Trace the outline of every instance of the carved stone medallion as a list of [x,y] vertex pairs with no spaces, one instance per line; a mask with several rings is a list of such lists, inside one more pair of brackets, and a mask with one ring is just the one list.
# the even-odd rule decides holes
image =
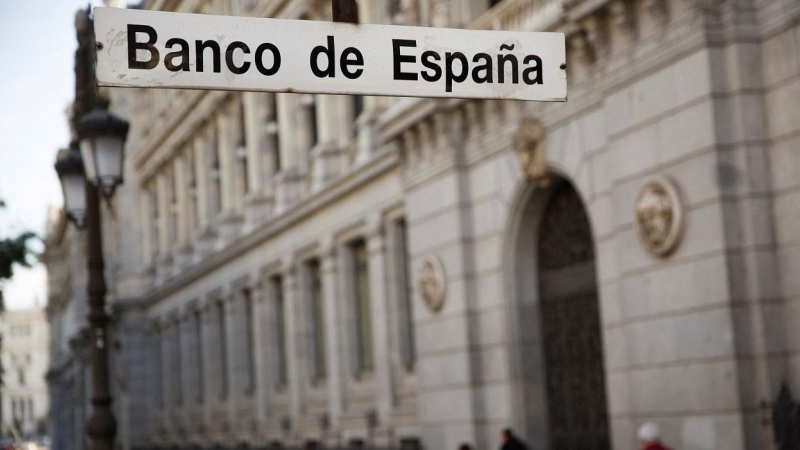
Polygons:
[[424,301],[433,313],[437,313],[443,308],[446,296],[446,286],[445,271],[440,259],[434,255],[427,255],[424,259],[421,266],[418,279],[419,288]]
[[648,180],[640,190],[636,198],[634,209],[635,217],[635,226],[640,243],[652,254],[662,257],[666,257],[677,247],[682,234],[683,208],[677,188],[671,180],[662,176],[657,176]]

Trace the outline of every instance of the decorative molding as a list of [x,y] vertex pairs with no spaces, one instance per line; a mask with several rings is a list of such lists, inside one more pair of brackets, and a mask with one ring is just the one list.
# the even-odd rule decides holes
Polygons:
[[676,185],[666,177],[656,176],[647,181],[640,190],[635,200],[634,209],[635,218],[634,222],[638,238],[641,244],[647,251],[656,256],[665,257],[675,250],[682,236],[683,220],[683,206]]
[[666,0],[643,0],[643,5],[645,10],[646,10],[651,14],[655,21],[661,24],[666,24],[669,18],[668,13],[667,7]]
[[442,310],[446,299],[446,278],[444,266],[438,256],[432,254],[425,257],[422,262],[418,278],[418,284],[422,298],[428,307],[433,313],[437,313]]
[[624,35],[630,40],[634,39],[636,34],[636,26],[635,17],[631,3],[626,0],[614,0],[609,6],[609,8],[614,25],[619,28],[623,35]]
[[611,50],[609,44],[605,18],[597,14],[592,14],[581,21],[585,33],[586,41],[591,45],[594,61],[610,54]]
[[595,60],[595,53],[593,47],[586,37],[585,32],[578,32],[571,36],[568,42],[568,46],[574,51],[579,62],[584,65],[589,66],[593,64]]
[[547,161],[545,131],[543,124],[539,120],[532,118],[523,118],[519,123],[518,130],[513,137],[513,146],[518,156],[524,178],[529,182],[537,186],[543,187],[549,184],[549,179]]

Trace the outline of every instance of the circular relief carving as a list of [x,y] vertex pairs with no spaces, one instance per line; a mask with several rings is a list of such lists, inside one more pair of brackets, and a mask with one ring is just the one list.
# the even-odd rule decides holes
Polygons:
[[444,268],[439,258],[434,255],[428,255],[423,259],[419,274],[418,281],[420,291],[423,299],[432,312],[436,313],[440,311],[444,305],[446,294],[446,284]]
[[648,180],[640,190],[636,198],[634,209],[636,231],[640,242],[650,253],[664,258],[676,248],[680,240],[682,233],[683,209],[676,185],[666,177],[657,176]]

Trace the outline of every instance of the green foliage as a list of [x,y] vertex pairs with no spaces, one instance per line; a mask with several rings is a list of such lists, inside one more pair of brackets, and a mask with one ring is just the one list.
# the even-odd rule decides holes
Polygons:
[[[28,258],[30,251],[27,246],[27,241],[36,235],[31,232],[25,232],[16,237],[5,239],[0,239],[0,283],[4,280],[9,279],[13,276],[13,267],[15,263],[26,267],[31,267]],[[5,310],[2,290],[0,286],[0,312]]]

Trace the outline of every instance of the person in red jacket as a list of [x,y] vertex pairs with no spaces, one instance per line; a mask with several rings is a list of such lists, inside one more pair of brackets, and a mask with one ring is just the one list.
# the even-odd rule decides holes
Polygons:
[[661,443],[660,429],[657,424],[649,421],[641,426],[638,431],[638,436],[641,443],[641,449],[644,450],[672,450]]

